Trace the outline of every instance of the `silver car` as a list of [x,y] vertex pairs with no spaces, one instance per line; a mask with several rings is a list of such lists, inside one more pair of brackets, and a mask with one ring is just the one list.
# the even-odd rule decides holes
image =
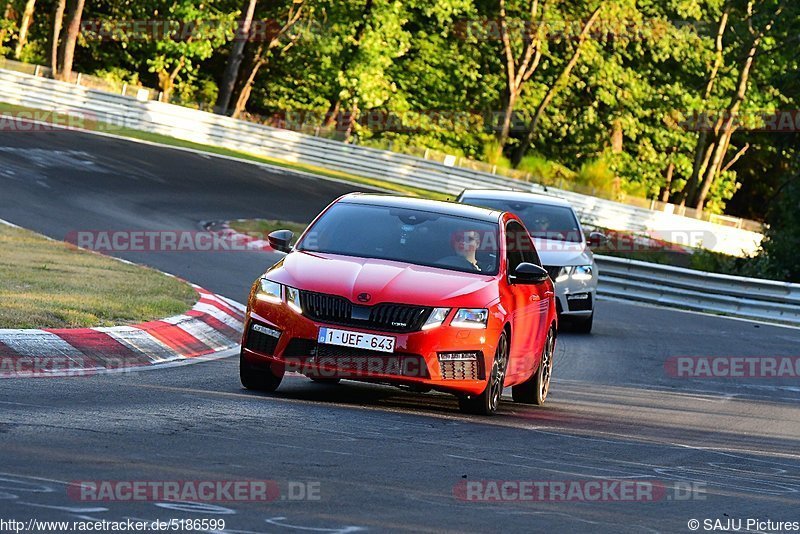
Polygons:
[[555,283],[559,324],[577,332],[590,333],[592,329],[598,279],[598,270],[589,244],[600,245],[606,240],[605,235],[593,232],[587,241],[575,211],[567,201],[557,197],[516,191],[467,189],[463,191],[455,201],[514,213],[521,218],[533,238],[542,263]]

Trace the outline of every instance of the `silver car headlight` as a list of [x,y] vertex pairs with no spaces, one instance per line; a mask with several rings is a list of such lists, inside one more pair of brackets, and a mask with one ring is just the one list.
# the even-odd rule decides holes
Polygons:
[[487,309],[462,309],[464,308],[458,310],[450,324],[453,326],[461,328],[484,329],[487,327],[489,313]]
[[574,267],[570,277],[574,280],[581,281],[588,281],[592,280],[593,272],[592,265],[580,265]]

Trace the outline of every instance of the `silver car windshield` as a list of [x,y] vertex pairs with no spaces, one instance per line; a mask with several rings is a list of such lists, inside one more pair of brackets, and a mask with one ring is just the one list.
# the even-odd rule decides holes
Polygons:
[[522,220],[531,236],[535,238],[580,243],[583,239],[579,223],[572,209],[568,207],[530,202],[496,199],[478,198],[462,198],[461,202],[473,205],[514,213]]

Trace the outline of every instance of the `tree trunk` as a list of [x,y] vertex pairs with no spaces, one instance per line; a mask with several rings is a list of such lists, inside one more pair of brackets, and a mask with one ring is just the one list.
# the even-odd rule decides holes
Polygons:
[[231,115],[234,118],[239,118],[241,114],[244,110],[252,90],[252,87],[259,71],[267,62],[266,58],[262,57],[260,53],[256,57],[254,63],[237,99],[234,109]]
[[223,114],[227,114],[228,107],[235,87],[243,57],[243,53],[246,42],[248,38],[257,2],[257,0],[249,0],[245,16],[237,33],[231,53],[228,59],[220,88],[220,93],[217,102],[216,109],[216,113]]
[[665,180],[664,185],[661,196],[661,201],[665,203],[669,201],[671,190],[671,185],[675,169],[674,156],[677,150],[677,147],[672,147],[670,154],[670,160],[667,168],[665,174]]
[[511,88],[510,86],[509,91],[508,98],[503,117],[503,122],[498,137],[498,151],[501,153],[510,135],[510,126],[517,98],[519,93],[517,88]]
[[27,0],[20,23],[18,38],[14,53],[15,59],[19,59],[23,49],[27,43],[27,38],[29,29],[32,22],[35,6],[35,0]]
[[[708,137],[708,119],[707,110],[704,109],[702,115],[702,123],[696,147],[692,174],[679,195],[678,201],[682,208],[685,204],[688,197],[691,202],[696,193],[699,177],[710,156],[707,137]],[[723,37],[727,26],[728,14],[726,10],[721,17],[715,42],[716,53],[714,63],[710,72],[703,98],[704,105],[712,94],[718,73],[724,61]]]
[[[342,60],[339,67],[339,72],[345,73],[358,52],[362,38],[373,9],[374,0],[366,0],[362,13],[354,34],[354,38],[351,44],[341,56]],[[341,99],[342,87],[337,83],[334,87],[332,94],[328,99],[329,105],[328,113],[323,126],[327,128],[333,127],[338,120],[337,116],[342,104]]]
[[185,64],[186,57],[182,55],[172,72],[162,70],[158,72],[159,86],[162,92],[162,101],[168,103],[169,103],[173,89],[174,89],[175,81],[180,71]]
[[506,0],[500,0],[499,5],[501,39],[505,61],[506,89],[508,97],[502,125],[497,137],[498,141],[497,156],[501,155],[510,136],[510,127],[516,101],[522,91],[524,83],[529,80],[539,66],[542,55],[538,20],[544,18],[539,13],[539,0],[532,0],[529,17],[526,23],[526,30],[522,51],[519,58],[515,57],[508,29],[508,21],[506,11]]
[[80,32],[80,27],[82,14],[84,7],[85,0],[75,0],[75,4],[71,10],[68,23],[66,37],[64,42],[62,62],[59,71],[59,79],[66,81],[70,81],[73,66],[74,54],[78,36]]
[[60,35],[62,28],[64,12],[66,7],[66,0],[57,0],[54,15],[53,32],[52,37],[50,57],[50,65],[52,72],[52,76],[55,78],[58,74],[58,56]]
[[703,179],[695,205],[696,209],[702,210],[711,187],[714,181],[720,174],[724,157],[729,145],[731,137],[736,129],[735,125],[739,110],[746,96],[750,72],[757,52],[765,34],[770,31],[775,19],[780,13],[783,8],[778,8],[772,20],[754,38],[740,73],[737,86],[737,92],[726,113],[710,163],[705,171],[705,175]]
[[535,137],[539,122],[546,109],[554,97],[567,81],[572,71],[578,62],[582,51],[582,45],[586,40],[591,29],[599,16],[602,6],[596,8],[590,17],[584,25],[579,36],[578,42],[572,56],[565,67],[548,90],[538,106],[529,126],[527,135],[517,151],[514,160],[514,166],[518,165],[530,147]]

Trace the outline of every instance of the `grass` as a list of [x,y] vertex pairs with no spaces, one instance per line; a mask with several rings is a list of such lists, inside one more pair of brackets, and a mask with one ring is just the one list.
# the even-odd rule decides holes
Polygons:
[[[87,121],[86,123],[76,125],[88,130],[94,130],[144,141],[163,144],[180,148],[188,148],[225,156],[239,158],[250,161],[269,164],[292,170],[306,172],[322,176],[386,190],[396,193],[413,196],[443,200],[451,197],[446,194],[405,185],[393,183],[374,178],[370,178],[343,172],[331,170],[311,165],[297,163],[209,145],[183,140],[168,136],[109,124]],[[6,112],[15,113],[36,113],[43,114],[42,110],[0,102],[0,113]],[[51,120],[57,124],[70,124],[68,117],[64,115],[58,115],[52,119],[47,115],[43,115],[41,120]]]
[[97,254],[81,250],[62,242],[49,240],[31,231],[0,225],[0,328],[62,328],[108,326],[131,324],[162,318],[183,313],[197,301],[197,295],[189,284],[149,268],[128,264]]
[[308,223],[301,223],[290,221],[267,219],[242,219],[229,222],[230,226],[236,231],[266,240],[268,234],[276,230],[282,230],[287,229],[293,231],[296,239],[305,229]]

